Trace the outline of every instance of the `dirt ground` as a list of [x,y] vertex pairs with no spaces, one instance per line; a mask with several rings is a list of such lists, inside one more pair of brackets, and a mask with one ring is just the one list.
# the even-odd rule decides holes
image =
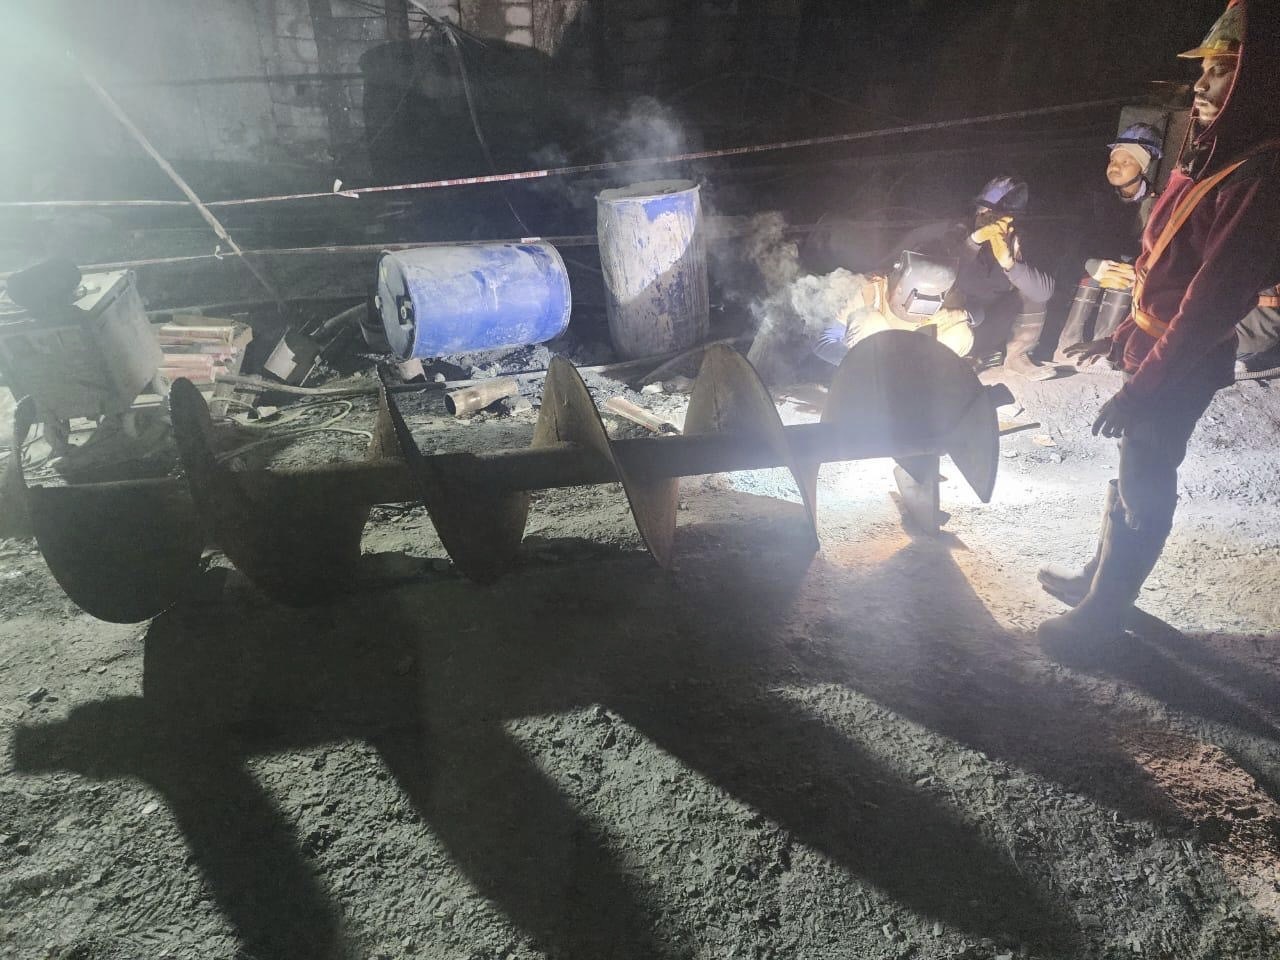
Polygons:
[[[1241,958],[1280,958],[1280,570],[1280,392],[1260,382],[1222,392],[1191,446],[1176,531],[1140,602],[1152,617],[1138,637],[1078,650],[1041,650],[1033,628],[1060,607],[1035,587],[1038,564],[1086,559],[1115,447],[1087,435],[1094,410],[1119,383],[1109,371],[1014,388],[1033,428],[1005,437],[996,496],[985,506],[956,479],[943,486],[948,532],[935,540],[905,531],[887,461],[826,466],[819,493],[823,553],[811,556],[794,487],[776,471],[685,480],[676,568],[661,572],[644,552],[617,486],[538,493],[519,571],[488,588],[455,576],[422,509],[378,508],[365,534],[374,586],[303,611],[274,606],[215,561],[203,597],[138,627],[101,624],[69,604],[30,541],[0,541],[0,957],[519,960],[535,958]],[[441,450],[527,444],[535,411],[463,425],[405,406],[424,447]],[[642,398],[678,419],[682,397]],[[359,453],[349,438],[328,442],[333,457]]]

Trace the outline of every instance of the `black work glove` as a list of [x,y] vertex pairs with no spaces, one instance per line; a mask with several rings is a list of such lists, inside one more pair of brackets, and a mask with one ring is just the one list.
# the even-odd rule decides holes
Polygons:
[[1092,426],[1093,435],[1117,439],[1130,432],[1142,413],[1141,405],[1122,389],[1106,402],[1100,410]]
[[1074,360],[1077,366],[1086,366],[1106,357],[1110,352],[1112,341],[1109,337],[1097,340],[1087,341],[1074,344],[1064,349],[1063,353],[1066,358]]

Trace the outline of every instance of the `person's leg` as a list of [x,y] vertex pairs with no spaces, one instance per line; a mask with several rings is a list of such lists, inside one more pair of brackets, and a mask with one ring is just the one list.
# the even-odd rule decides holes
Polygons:
[[1118,500],[1118,481],[1112,480],[1109,484],[1099,533],[1093,557],[1078,572],[1055,564],[1046,565],[1039,570],[1037,576],[1042,588],[1046,592],[1070,606],[1077,606],[1089,592],[1100,561],[1110,522]]
[[1272,369],[1280,365],[1280,309],[1258,306],[1237,324],[1236,330],[1238,339],[1237,360],[1243,363],[1245,373]]
[[1115,495],[1108,498],[1108,509],[1093,575],[1088,591],[1073,610],[1040,625],[1039,636],[1046,641],[1082,640],[1120,633],[1141,588],[1159,558],[1171,528],[1177,501],[1177,470],[1185,456],[1188,439],[1216,390],[1202,384],[1188,384],[1183,394],[1163,409],[1158,417],[1140,423],[1120,441],[1120,476],[1115,485]]
[[1093,324],[1102,294],[1101,286],[1091,276],[1086,276],[1080,280],[1076,289],[1073,301],[1059,339],[1055,359],[1066,360],[1064,351],[1069,347],[1092,338]]

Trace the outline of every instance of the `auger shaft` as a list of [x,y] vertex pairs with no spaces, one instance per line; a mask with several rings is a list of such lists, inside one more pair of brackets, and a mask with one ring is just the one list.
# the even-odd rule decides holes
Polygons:
[[[762,436],[743,433],[620,439],[613,442],[613,453],[621,467],[640,480],[652,480],[788,466]],[[544,447],[476,453],[435,454],[432,460],[451,470],[471,473],[491,491],[519,492],[610,483],[618,479],[617,470],[591,450],[573,442]],[[277,484],[288,483],[291,496],[305,498],[323,497],[337,503],[372,505],[412,501],[418,498],[409,469],[402,461],[382,460],[273,471],[257,470],[235,472],[236,479],[247,493],[269,492]],[[937,441],[908,446],[890,441],[872,427],[859,431],[816,423],[784,427],[792,462],[816,463],[879,458],[905,458],[939,453]]]
[[[897,460],[895,475],[907,514],[927,531],[938,526],[939,457],[946,455],[982,501],[991,498],[999,459],[996,400],[962,360],[926,337],[892,330],[870,337],[850,351],[833,378],[821,422],[785,426],[767,389],[743,357],[725,346],[708,349],[678,437],[611,439],[579,371],[562,358],[553,358],[544,387],[541,409],[529,448],[474,453],[424,454],[386,388],[366,460],[277,470],[233,470],[217,456],[208,406],[194,385],[178,379],[170,392],[170,412],[185,477],[29,489],[18,464],[0,490],[28,516],[50,568],[71,599],[101,619],[131,623],[153,616],[186,595],[209,539],[261,590],[287,604],[323,603],[356,581],[371,506],[394,503],[422,503],[458,572],[480,583],[493,581],[517,562],[531,504],[530,491],[620,482],[642,539],[659,565],[674,561],[680,477],[766,468],[786,468],[796,480],[813,544],[818,550],[817,481],[821,463],[878,458]],[[14,449],[21,449],[35,421],[34,405],[24,400],[15,417]]]

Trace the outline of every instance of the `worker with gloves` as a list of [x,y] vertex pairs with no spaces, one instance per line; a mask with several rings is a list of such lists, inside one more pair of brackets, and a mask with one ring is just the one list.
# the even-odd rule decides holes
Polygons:
[[897,249],[915,250],[931,256],[956,258],[958,264],[957,281],[943,306],[964,312],[973,328],[979,356],[1004,345],[1004,369],[1032,379],[1047,379],[1057,374],[1057,368],[1039,363],[1033,357],[1044,323],[1046,306],[1055,290],[1052,275],[1026,262],[1016,223],[1029,206],[1029,188],[1023,180],[1005,176],[992,179],[974,200],[975,214],[971,224],[937,223],[914,229],[897,245]]
[[1056,367],[1039,363],[1033,355],[1038,345],[1045,320],[1046,306],[1053,294],[1054,281],[1051,275],[1024,262],[1021,241],[1015,229],[1015,221],[1027,208],[1030,193],[1024,181],[1002,176],[989,182],[976,200],[975,229],[965,241],[957,290],[975,326],[993,331],[990,335],[1006,341],[1004,369],[1036,381],[1056,376]]
[[1093,235],[1086,240],[1088,252],[1098,258],[1086,261],[1084,277],[1079,281],[1059,339],[1058,358],[1065,358],[1065,349],[1085,340],[1107,338],[1129,312],[1134,275],[1132,263],[1140,251],[1142,234],[1156,197],[1152,179],[1156,165],[1163,157],[1163,137],[1151,124],[1137,123],[1129,126],[1110,144],[1106,178],[1112,189],[1104,196],[1105,204],[1095,204]]
[[[1069,347],[1090,340],[1107,340],[1131,309],[1135,276],[1132,264],[1141,248],[1141,237],[1156,197],[1152,182],[1153,164],[1164,158],[1160,132],[1148,124],[1137,123],[1127,127],[1112,145],[1106,175],[1120,203],[1110,205],[1121,212],[1121,217],[1103,216],[1093,238],[1091,252],[1104,253],[1109,259],[1087,260],[1085,277],[1081,279],[1060,337],[1057,356],[1065,361]],[[1280,290],[1271,289],[1260,292],[1256,306],[1237,326],[1236,379],[1280,374]]]
[[932,336],[959,356],[967,356],[974,343],[968,313],[944,305],[956,281],[958,261],[927,257],[917,252],[903,250],[888,277],[872,276],[864,278],[859,291],[836,319],[835,324],[824,330],[813,350],[818,357],[836,366],[854,345],[872,334],[889,329],[916,331]]
[[1045,643],[1079,643],[1119,634],[1170,533],[1177,500],[1177,474],[1192,432],[1217,390],[1233,382],[1237,324],[1258,304],[1258,292],[1280,284],[1280,115],[1273,107],[1280,99],[1280,6],[1273,0],[1232,0],[1201,46],[1180,56],[1201,60],[1192,124],[1176,170],[1152,212],[1137,261],[1132,313],[1107,341],[1081,344],[1071,349],[1080,358],[1105,354],[1125,370],[1126,384],[1098,411],[1093,434],[1119,440],[1119,477],[1110,483],[1099,544],[1092,560],[1076,574],[1048,567],[1039,573],[1042,587],[1074,608],[1040,625],[1039,635]]

